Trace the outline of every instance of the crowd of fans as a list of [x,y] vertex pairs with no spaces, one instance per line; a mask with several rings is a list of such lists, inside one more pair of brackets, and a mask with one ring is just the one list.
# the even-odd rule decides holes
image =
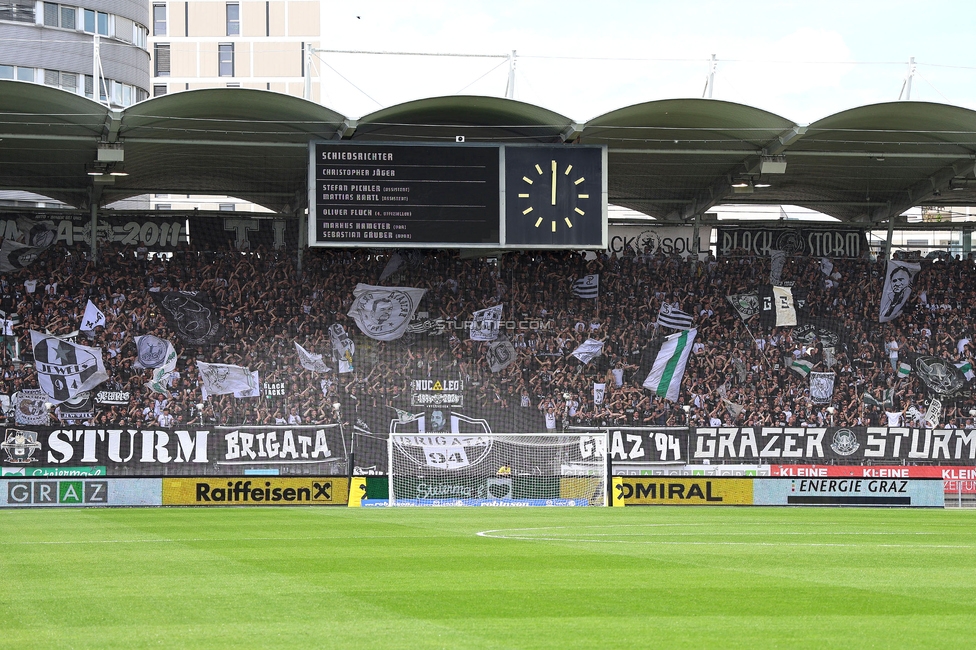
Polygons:
[[[769,283],[770,259],[743,255],[697,262],[646,252],[588,255],[577,252],[523,252],[471,259],[454,252],[415,252],[383,285],[426,288],[413,330],[394,342],[371,340],[347,317],[356,283],[377,284],[390,254],[346,249],[304,251],[299,268],[295,251],[199,252],[185,247],[161,254],[110,244],[101,245],[97,261],[59,243],[28,267],[0,276],[0,310],[18,318],[19,358],[9,336],[4,346],[0,395],[39,387],[31,356],[30,329],[64,335],[78,330],[88,299],[106,315],[106,325],[77,341],[101,349],[111,386],[131,394],[128,405],[101,406],[89,425],[180,427],[197,424],[282,424],[347,422],[377,433],[388,432],[391,420],[418,411],[409,398],[413,379],[462,379],[466,402],[455,411],[488,421],[493,431],[542,431],[571,426],[816,426],[913,425],[909,412],[924,412],[931,397],[917,377],[900,378],[894,353],[932,354],[958,363],[972,358],[976,268],[971,260],[923,261],[907,307],[895,321],[879,323],[879,298],[884,280],[884,261],[836,259],[828,276],[817,259],[797,256],[786,261],[781,282],[807,294],[806,320],[837,332],[842,342],[826,352],[822,341],[796,341],[793,328],[762,328],[757,316],[744,321],[725,298]],[[659,309],[666,301],[693,316],[698,333],[677,403],[660,398],[642,386],[664,336],[674,332],[656,325]],[[225,331],[213,346],[189,346],[175,336],[150,295],[153,291],[207,291]],[[241,365],[258,371],[262,384],[284,386],[279,395],[244,398],[222,395],[203,401],[195,360]],[[503,330],[516,348],[517,360],[494,374],[485,358],[487,343],[471,341],[464,325],[476,310],[503,304]],[[172,341],[180,357],[166,395],[147,388],[151,371],[136,367],[135,335],[152,334]],[[808,359],[816,371],[835,372],[833,398],[825,404],[812,401],[807,379],[788,367],[791,359]],[[354,372],[339,374],[331,358],[330,325],[340,323],[355,341]],[[959,395],[944,405],[942,426],[973,428],[975,401]],[[316,373],[300,367],[293,343],[325,356],[333,372]],[[574,279],[599,274],[599,298],[583,300],[571,292]],[[604,342],[603,354],[586,365],[570,354],[589,337]],[[593,395],[597,384],[605,384],[602,402]]]

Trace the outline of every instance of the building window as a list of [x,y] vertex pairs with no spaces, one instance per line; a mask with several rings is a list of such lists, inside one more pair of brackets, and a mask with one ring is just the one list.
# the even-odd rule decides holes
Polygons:
[[167,84],[157,84],[153,86],[153,96],[156,97],[163,96],[167,94]]
[[107,13],[101,12],[97,12],[97,33],[100,35],[109,36],[109,17]]
[[221,203],[217,205],[219,211],[235,211],[235,204],[231,203]]
[[15,78],[14,70],[14,66],[10,65],[0,65],[0,79],[11,79],[11,80]]
[[88,33],[95,33],[95,11],[86,9],[84,11],[84,31]]
[[234,43],[223,43],[218,45],[218,74],[222,77],[234,77]]
[[167,35],[166,4],[153,4],[153,35],[158,36]]
[[240,82],[229,82],[225,84],[227,88],[240,88],[241,86]]
[[28,23],[35,23],[35,2],[0,2],[0,20]]
[[73,7],[60,6],[61,22],[60,26],[65,29],[76,30],[76,9]]
[[154,45],[154,76],[170,76],[170,44],[166,43],[158,43]]
[[239,3],[226,3],[226,35],[231,36],[235,36],[240,35],[240,7]]
[[35,68],[19,66],[16,71],[16,76],[18,80],[22,81],[35,82]]
[[55,3],[43,2],[43,18],[45,26],[54,27],[59,27],[59,6]]
[[172,208],[172,204],[157,204],[156,207],[157,210],[171,210]]

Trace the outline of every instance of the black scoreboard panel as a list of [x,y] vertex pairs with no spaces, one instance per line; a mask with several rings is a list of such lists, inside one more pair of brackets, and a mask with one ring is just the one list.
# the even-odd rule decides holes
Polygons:
[[323,247],[430,248],[604,249],[607,245],[607,147],[582,145],[357,143],[324,141],[310,143],[309,192],[309,245]]
[[388,144],[364,144],[317,142],[311,144],[310,215],[310,246],[404,247],[499,246],[500,242],[500,146]]

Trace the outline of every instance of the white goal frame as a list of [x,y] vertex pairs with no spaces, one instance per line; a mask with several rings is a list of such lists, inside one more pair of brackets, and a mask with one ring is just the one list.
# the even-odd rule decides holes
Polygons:
[[388,442],[389,506],[610,506],[609,479],[611,473],[607,431],[587,432],[539,433],[391,433]]

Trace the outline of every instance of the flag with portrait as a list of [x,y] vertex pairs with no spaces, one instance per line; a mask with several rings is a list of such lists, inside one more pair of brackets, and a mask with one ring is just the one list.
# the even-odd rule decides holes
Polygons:
[[359,328],[364,334],[373,339],[387,341],[400,339],[406,331],[420,301],[426,293],[426,289],[407,287],[380,287],[361,283],[356,285],[353,294],[354,299],[347,315],[353,318]]

